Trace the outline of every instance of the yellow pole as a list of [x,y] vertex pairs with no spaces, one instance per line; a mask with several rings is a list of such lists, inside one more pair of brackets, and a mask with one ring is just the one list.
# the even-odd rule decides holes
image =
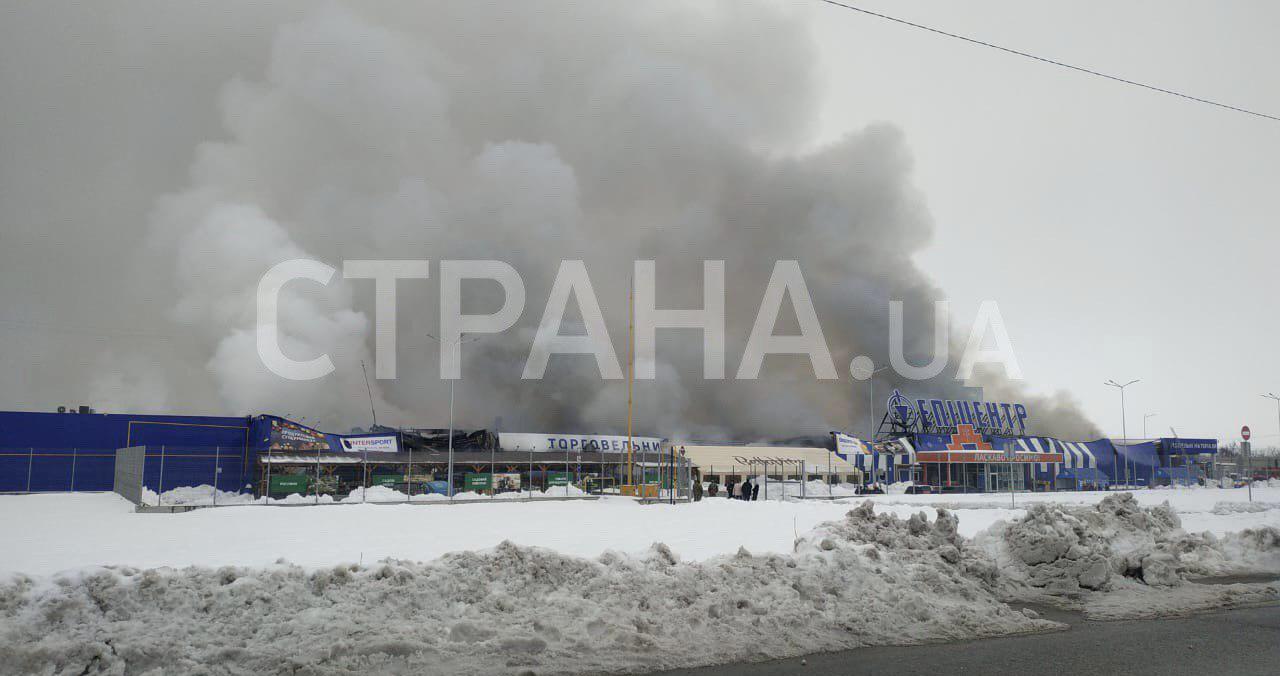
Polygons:
[[628,355],[628,398],[627,402],[628,472],[628,484],[634,488],[633,465],[633,444],[632,428],[633,414],[632,405],[634,369],[634,280],[632,276],[629,291]]

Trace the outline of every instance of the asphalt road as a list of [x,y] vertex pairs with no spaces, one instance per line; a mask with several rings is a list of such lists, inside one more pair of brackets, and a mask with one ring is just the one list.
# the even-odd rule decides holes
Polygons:
[[1280,675],[1280,603],[1187,617],[1137,621],[1090,622],[1075,614],[1045,613],[1053,619],[1071,624],[1067,631],[954,643],[901,647],[879,647],[805,656],[770,662],[737,664],[662,672],[663,676],[762,676],[769,675],[844,676],[859,674],[941,676],[945,674],[1008,675],[1075,674],[1141,676]]

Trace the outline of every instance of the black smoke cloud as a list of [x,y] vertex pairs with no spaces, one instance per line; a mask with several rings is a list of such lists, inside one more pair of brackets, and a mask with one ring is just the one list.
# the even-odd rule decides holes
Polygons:
[[[438,377],[437,347],[425,335],[438,332],[438,260],[500,258],[522,272],[530,300],[516,328],[466,347],[457,405],[461,424],[526,430],[619,431],[625,423],[625,382],[600,380],[590,357],[555,357],[544,381],[520,381],[520,372],[560,259],[586,260],[618,353],[625,358],[628,274],[635,259],[656,259],[660,307],[699,307],[704,259],[726,260],[729,380],[703,381],[700,336],[684,330],[660,335],[656,380],[636,383],[637,431],[748,439],[867,427],[867,384],[850,380],[847,365],[858,354],[888,365],[888,301],[905,303],[909,360],[921,364],[931,357],[933,301],[944,297],[912,261],[934,229],[924,198],[911,184],[912,160],[900,131],[890,125],[871,125],[817,150],[807,148],[821,100],[807,15],[769,3],[423,2],[360,4],[220,3],[216,8],[141,2],[110,6],[34,3],[11,6],[3,26],[3,197],[4,402],[35,409],[88,400],[100,409],[291,414],[335,430],[370,422],[360,361],[372,362],[373,283],[340,280],[325,289],[295,285],[282,300],[285,352],[300,359],[329,352],[338,370],[322,380],[295,384],[267,373],[255,351],[253,292],[263,271],[283,259],[423,258],[433,260],[433,279],[400,284],[399,378],[373,383],[380,423],[444,425],[449,388]],[[769,357],[759,381],[732,380],[775,259],[799,260],[842,379],[820,382],[804,357]],[[1068,398],[1037,399],[996,375],[982,379],[990,398],[1028,400],[1041,431],[1072,437],[1096,433]],[[958,354],[945,374],[926,384],[877,375],[878,394],[900,384],[909,394],[944,396],[965,391],[953,376]],[[492,287],[464,286],[464,310],[496,310]],[[777,331],[795,328],[785,313]]]

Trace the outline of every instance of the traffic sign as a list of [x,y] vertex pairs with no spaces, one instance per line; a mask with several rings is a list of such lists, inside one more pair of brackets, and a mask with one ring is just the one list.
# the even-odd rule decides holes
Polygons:
[[1251,431],[1248,425],[1241,427],[1241,437],[1246,441],[1251,438]]

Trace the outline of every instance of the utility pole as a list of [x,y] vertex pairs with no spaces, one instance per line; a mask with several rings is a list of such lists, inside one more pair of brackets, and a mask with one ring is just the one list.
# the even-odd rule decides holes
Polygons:
[[1280,396],[1273,393],[1266,393],[1263,397],[1277,401],[1277,406],[1278,422],[1280,422]]
[[[453,448],[454,426],[454,391],[455,379],[450,378],[450,385],[448,459],[447,467],[448,479],[448,496],[451,500],[454,495],[454,453]],[[457,340],[446,342],[431,334],[426,335],[438,343],[452,345],[458,352],[458,358],[461,365],[460,345],[480,340],[478,336],[465,340],[460,336]],[[412,465],[409,471],[412,479]]]
[[[1277,401],[1277,406],[1278,422],[1280,422],[1280,396],[1273,393],[1268,393],[1261,396]],[[1251,500],[1251,490],[1252,476],[1249,477],[1250,483],[1250,502]],[[1249,456],[1250,458],[1249,465],[1251,474],[1251,447]]]
[[633,478],[633,432],[632,428],[633,420],[633,391],[634,369],[634,276],[630,278],[629,293],[628,344],[628,383],[627,406],[627,451],[628,455],[627,470],[628,483],[635,491],[635,484]]
[[454,431],[453,424],[454,402],[454,389],[455,383],[454,379],[450,379],[449,427],[448,450],[448,495],[451,500],[454,494],[454,462],[453,441]]
[[374,428],[377,426],[376,412],[370,386],[364,361],[362,359],[361,364],[362,370],[370,404],[373,423]]
[[1128,486],[1130,482],[1130,471],[1127,451],[1128,449],[1127,426],[1125,408],[1125,388],[1141,381],[1136,379],[1123,384],[1119,383],[1114,380],[1108,380],[1103,384],[1114,387],[1120,390],[1122,409],[1122,424],[1123,444],[1126,450],[1125,461],[1125,481]]
[[[1156,477],[1159,464],[1159,455],[1154,456],[1154,461],[1151,473],[1151,482],[1148,487],[1154,487],[1156,482]],[[1147,420],[1158,415],[1155,413],[1145,413],[1143,420],[1143,437],[1144,442],[1148,440],[1147,431]],[[1170,463],[1170,482],[1172,486],[1174,482],[1172,471],[1172,456],[1166,454]],[[1184,468],[1185,466],[1185,455],[1184,457]]]
[[875,418],[874,376],[879,373],[887,370],[891,367],[887,366],[872,370],[867,378],[869,387],[869,405],[870,425],[868,439],[868,443],[874,444],[877,431],[877,424]]

